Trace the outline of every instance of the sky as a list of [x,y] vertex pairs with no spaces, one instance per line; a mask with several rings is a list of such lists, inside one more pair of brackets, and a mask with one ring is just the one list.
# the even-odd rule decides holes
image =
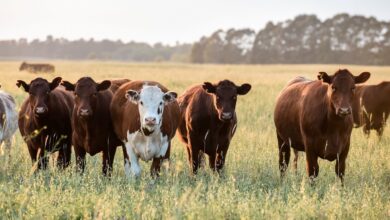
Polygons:
[[30,40],[38,38],[44,40],[48,34],[56,38],[63,37],[72,40],[82,38],[86,39],[93,38],[97,40],[106,39],[127,41],[135,41],[151,43],[161,42],[165,44],[190,43],[198,40],[203,36],[207,36],[219,29],[242,28],[250,28],[257,31],[263,28],[268,21],[278,22],[293,18],[301,14],[315,14],[322,20],[344,12],[355,15],[373,16],[382,21],[390,21],[390,0],[242,0],[141,0],[137,1],[129,0],[0,0],[0,40],[26,38]]

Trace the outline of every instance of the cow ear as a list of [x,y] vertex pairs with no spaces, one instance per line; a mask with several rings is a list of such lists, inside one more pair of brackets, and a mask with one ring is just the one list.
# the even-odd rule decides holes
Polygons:
[[57,86],[58,87],[61,82],[62,78],[61,77],[58,77],[54,78],[50,84],[50,90],[54,90]]
[[176,92],[172,92],[170,91],[168,92],[163,95],[163,100],[167,105],[167,103],[175,101],[177,97],[177,93]]
[[111,81],[107,80],[102,81],[100,84],[97,85],[97,91],[102,91],[108,89],[111,85]]
[[355,84],[363,83],[367,81],[369,79],[371,74],[368,72],[363,72],[358,76],[353,77],[355,78]]
[[204,82],[204,84],[202,86],[205,91],[209,93],[216,93],[216,88],[212,83],[208,82]]
[[29,92],[29,87],[31,86],[24,81],[22,80],[17,80],[17,84],[16,82],[17,87],[21,88],[20,87],[22,86],[24,88],[25,92]]
[[130,101],[134,103],[135,104],[137,104],[140,98],[140,94],[137,91],[133,90],[128,90],[126,93],[125,97]]
[[326,83],[331,84],[332,82],[332,77],[330,76],[325,72],[319,72],[319,73],[317,77],[320,81],[321,80]]
[[64,81],[60,84],[63,86],[64,86],[67,91],[74,91],[75,89],[75,85],[71,83],[68,81]]
[[237,87],[237,94],[240,95],[244,95],[248,93],[251,89],[251,85],[247,83],[242,84],[241,86]]

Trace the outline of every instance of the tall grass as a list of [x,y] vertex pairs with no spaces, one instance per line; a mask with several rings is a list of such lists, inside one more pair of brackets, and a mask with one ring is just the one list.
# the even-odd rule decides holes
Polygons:
[[[60,76],[74,83],[81,76],[90,75],[98,81],[109,78],[148,79],[158,81],[180,94],[189,86],[207,81],[214,82],[221,79],[230,79],[239,84],[246,82],[252,83],[253,89],[248,95],[239,97],[237,107],[239,122],[236,134],[232,141],[227,157],[224,173],[220,178],[208,169],[207,165],[195,176],[190,175],[184,145],[175,138],[173,142],[171,161],[165,164],[160,178],[154,181],[149,174],[150,163],[141,163],[143,171],[140,179],[127,179],[124,174],[122,151],[118,149],[115,160],[113,177],[109,180],[101,175],[101,155],[93,157],[87,156],[86,173],[82,176],[75,173],[74,153],[71,167],[64,171],[57,170],[52,159],[48,169],[32,176],[31,172],[32,165],[26,146],[18,131],[12,150],[11,159],[0,158],[0,219],[66,219],[70,218],[97,219],[125,218],[130,219],[159,219],[163,218],[176,219],[257,219],[261,218],[284,219],[289,218],[386,219],[390,218],[390,129],[386,128],[382,140],[378,139],[373,132],[367,140],[360,129],[353,130],[351,147],[347,162],[345,185],[343,188],[334,171],[335,163],[321,160],[318,181],[314,187],[309,186],[305,170],[305,159],[303,153],[300,158],[297,174],[290,168],[284,181],[280,181],[278,167],[278,151],[273,120],[273,109],[276,96],[287,81],[300,74],[314,80],[318,71],[326,71],[332,73],[339,68],[347,67],[355,74],[368,70],[373,74],[369,82],[374,83],[384,80],[390,80],[390,67],[323,65],[258,65],[254,66],[166,64],[137,64],[102,62],[69,62],[59,61],[55,63],[57,73],[39,75],[50,80],[56,76]],[[29,81],[38,76],[18,71],[18,62],[0,62],[0,81],[3,89],[15,96],[19,106],[27,94],[15,86],[17,78]]]

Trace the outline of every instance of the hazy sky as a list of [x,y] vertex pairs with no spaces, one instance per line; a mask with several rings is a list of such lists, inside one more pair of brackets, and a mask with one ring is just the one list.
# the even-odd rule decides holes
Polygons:
[[251,28],[257,30],[262,29],[268,20],[275,22],[293,18],[299,14],[315,14],[321,19],[328,18],[338,13],[344,12],[368,16],[374,16],[381,20],[390,21],[390,0],[153,0],[141,0],[137,1],[129,0],[0,0],[0,39],[11,39],[25,37],[30,40],[36,38],[44,39],[49,33],[55,37],[64,37],[69,39],[90,38],[101,39],[106,38],[115,40],[120,39],[126,42],[132,40],[151,43],[160,42],[173,44],[177,41],[182,42],[193,42],[202,36],[210,34],[217,29],[240,28]]

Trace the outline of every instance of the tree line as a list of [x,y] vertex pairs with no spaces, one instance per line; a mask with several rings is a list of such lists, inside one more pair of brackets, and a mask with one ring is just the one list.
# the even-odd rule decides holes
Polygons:
[[276,23],[270,22],[262,29],[256,33],[253,29],[243,29],[239,30],[231,29],[226,31],[222,30],[218,30],[208,37],[202,37],[199,41],[194,43],[191,52],[190,61],[196,63],[233,63],[256,64],[289,63],[339,63],[377,65],[390,65],[390,22],[383,22],[379,21],[373,17],[355,16],[351,16],[347,14],[338,14],[331,18],[322,21],[314,15],[299,15],[292,20]]

